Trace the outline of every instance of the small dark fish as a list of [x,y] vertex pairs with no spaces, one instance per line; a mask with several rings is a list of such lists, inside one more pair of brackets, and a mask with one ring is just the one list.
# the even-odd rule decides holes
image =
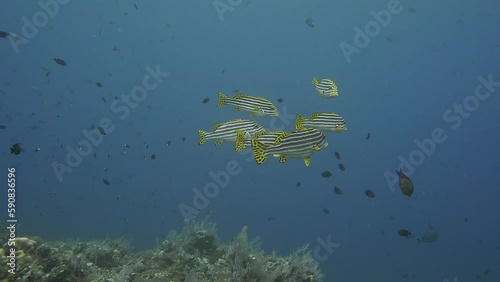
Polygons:
[[104,184],[109,186],[110,184],[110,182],[106,179],[103,178],[102,181]]
[[369,132],[366,137],[366,140],[370,139],[371,135]]
[[371,198],[374,198],[375,197],[375,193],[373,191],[369,189],[365,190],[366,197],[367,196]]
[[409,197],[413,194],[414,190],[414,186],[412,182],[409,178],[409,177],[405,175],[402,171],[402,169],[400,169],[400,172],[396,171],[399,176],[399,185],[401,190],[403,194]]
[[296,185],[296,187],[300,187],[301,186],[301,182],[297,182]]
[[58,58],[54,58],[54,61],[58,64],[62,66],[66,66],[68,64],[62,59]]
[[151,157],[152,160],[155,160],[156,159],[156,155],[154,154],[152,154]]
[[106,135],[105,130],[100,126],[98,126],[98,130],[101,135]]
[[207,104],[205,103],[209,102],[210,99],[208,98],[204,98],[202,101],[202,103]]
[[312,18],[308,17],[308,19],[307,17],[305,21],[306,25],[307,25],[312,28],[314,27],[314,23]]
[[282,104],[283,100],[282,98],[278,98],[277,100],[280,104],[281,102]]
[[6,129],[6,126],[4,125],[0,125],[0,129]]
[[324,208],[323,211],[324,214],[329,214],[330,213],[328,209]]
[[338,195],[343,195],[344,193],[342,189],[336,186],[334,188],[334,192]]
[[168,147],[171,143],[171,140],[169,140],[166,142],[166,143]]
[[271,221],[275,219],[273,217],[269,217],[268,216],[267,221]]
[[402,229],[398,231],[398,235],[404,237],[411,237],[411,233],[410,231],[405,229]]
[[327,178],[333,175],[332,174],[330,171],[323,171],[321,175],[325,178]]
[[10,152],[13,154],[18,155],[23,151],[19,143],[15,143],[17,144],[12,145],[10,149]]
[[0,31],[0,38],[5,38],[10,35],[8,32]]
[[339,163],[338,166],[341,171],[345,171],[345,166],[341,163]]
[[341,157],[339,152],[335,152],[335,156],[339,161]]
[[95,85],[100,88],[102,87],[102,83],[100,82],[96,82]]
[[416,13],[416,9],[411,7],[409,9],[408,7],[408,12],[412,13]]
[[223,75],[225,73],[225,69],[223,69],[222,71]]
[[113,48],[113,51],[117,52],[121,50],[115,45]]
[[134,7],[137,11],[138,9],[138,5],[137,7],[136,3],[134,3]]
[[182,142],[185,142],[186,140],[186,138],[184,136],[182,139]]

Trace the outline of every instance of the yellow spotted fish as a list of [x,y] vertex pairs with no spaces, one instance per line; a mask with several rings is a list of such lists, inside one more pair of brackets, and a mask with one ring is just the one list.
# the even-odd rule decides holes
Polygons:
[[257,116],[278,116],[278,111],[276,107],[268,100],[264,98],[256,96],[252,96],[244,94],[237,94],[230,98],[220,92],[218,95],[218,102],[217,106],[220,107],[226,105],[230,105],[234,106],[234,111],[244,111],[249,112],[252,117]]
[[298,113],[296,117],[295,128],[299,131],[305,128],[314,128],[324,132],[338,132],[347,130],[346,121],[342,117],[335,113],[320,112],[316,113],[313,113],[308,119]]
[[252,143],[252,139],[255,139],[267,145],[271,144],[271,145],[275,144],[275,142],[276,138],[286,132],[282,131],[262,131],[257,133],[252,137],[248,137],[248,134],[245,134],[245,132],[241,131],[239,133],[238,131],[235,147],[236,151],[240,151],[246,148],[246,147],[250,147]]
[[312,83],[316,90],[318,91],[319,95],[325,98],[333,98],[338,96],[338,93],[337,86],[334,81],[328,78],[319,79],[315,77],[312,79]]
[[206,132],[202,130],[198,130],[199,138],[199,144],[201,145],[207,142],[207,140],[214,139],[216,140],[215,144],[219,145],[223,143],[223,141],[236,141],[238,132],[243,132],[244,135],[251,137],[255,134],[259,132],[265,130],[259,124],[253,121],[242,119],[235,119],[226,122],[218,123],[213,126],[212,132]]
[[266,159],[270,155],[280,158],[280,163],[284,163],[290,158],[299,158],[304,160],[306,166],[310,166],[310,157],[316,152],[328,146],[325,135],[316,129],[305,129],[305,130],[294,132],[286,132],[277,137],[274,144],[265,144],[255,139],[252,140],[252,149],[254,153],[256,162],[261,165]]

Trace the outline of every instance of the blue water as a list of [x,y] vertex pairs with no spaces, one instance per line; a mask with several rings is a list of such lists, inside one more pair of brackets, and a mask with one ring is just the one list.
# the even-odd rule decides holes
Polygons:
[[[481,100],[474,95],[482,80],[500,81],[500,40],[496,33],[500,24],[498,1],[474,1],[469,3],[418,1],[348,1],[136,1],[136,10],[133,1],[59,1],[55,12],[44,20],[41,6],[34,1],[3,2],[0,12],[0,30],[16,33],[18,39],[0,38],[2,78],[0,82],[0,124],[7,126],[0,130],[0,159],[5,181],[8,167],[16,167],[18,235],[38,235],[47,240],[92,239],[109,235],[129,238],[136,250],[152,248],[172,229],[181,230],[184,220],[180,206],[193,206],[194,188],[200,191],[213,180],[210,174],[225,171],[228,164],[236,166],[226,185],[198,207],[200,219],[208,215],[217,224],[222,241],[231,239],[247,224],[250,238],[261,237],[263,249],[285,255],[307,243],[322,255],[327,254],[318,242],[329,238],[337,246],[320,264],[327,281],[475,281],[488,269],[487,281],[500,281],[500,230],[498,226],[499,171],[499,85],[480,89]],[[268,98],[276,104],[283,119],[254,118],[266,128],[293,130],[295,114],[309,115],[314,112],[335,111],[347,119],[348,131],[327,135],[329,147],[313,156],[309,168],[299,159],[282,164],[272,157],[261,166],[247,159],[251,152],[235,153],[232,144],[198,146],[198,129],[210,130],[215,123],[236,118],[249,118],[248,114],[216,105],[219,90],[229,95],[235,90]],[[54,162],[67,166],[68,146],[78,152],[78,142],[90,142],[81,131],[94,129],[107,118],[112,129],[68,172],[55,174]],[[415,193],[409,199],[383,176],[401,167],[415,183]],[[129,95],[151,73],[148,69],[158,69],[164,74],[147,82],[155,85],[132,107],[120,102],[120,95]],[[313,76],[333,78],[339,86],[339,97],[329,100],[319,97],[310,83]],[[414,142],[432,138],[434,129],[442,134],[426,154]],[[357,47],[355,26],[363,30],[372,25],[370,41]],[[416,242],[431,226],[439,232],[439,240],[430,244]],[[391,19],[381,26],[370,12],[388,9],[392,9]],[[344,43],[358,50],[347,58],[339,46]],[[9,147],[19,142],[24,150],[20,155],[10,154]],[[412,231],[412,238],[399,237],[397,231],[404,228]],[[453,105],[467,103],[461,117]],[[332,193],[335,185],[345,190],[343,197]],[[364,196],[366,188],[375,191],[375,199]],[[6,193],[0,193],[1,205],[5,214]],[[320,176],[323,170],[333,171],[331,179]],[[67,66],[56,65],[54,58],[66,60]],[[305,24],[307,17],[313,18],[314,28]],[[410,161],[410,166],[400,166],[400,158]],[[344,173],[337,168],[339,161],[346,166]],[[341,161],[335,160],[334,151],[341,152]],[[27,22],[36,25],[36,30],[27,28]],[[200,103],[206,97],[211,98],[207,104]]]

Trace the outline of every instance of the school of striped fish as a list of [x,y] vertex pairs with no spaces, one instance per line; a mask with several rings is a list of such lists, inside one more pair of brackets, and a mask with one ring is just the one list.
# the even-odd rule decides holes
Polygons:
[[[217,146],[225,142],[234,142],[234,149],[238,152],[247,148],[252,149],[257,164],[261,164],[270,156],[278,158],[280,163],[284,163],[291,159],[302,159],[306,166],[310,166],[310,157],[328,146],[325,133],[341,132],[347,130],[347,124],[343,117],[333,112],[314,112],[307,118],[297,113],[295,124],[295,132],[267,130],[255,121],[246,119],[235,119],[218,123],[214,125],[211,132],[198,129],[199,141],[200,146],[213,138]],[[217,107],[228,105],[233,106],[235,111],[247,112],[252,117],[275,117],[279,114],[275,105],[266,98],[244,94],[237,94],[230,98],[219,92]],[[337,84],[330,78],[319,79],[314,77],[311,83],[321,98],[334,98],[338,96]]]

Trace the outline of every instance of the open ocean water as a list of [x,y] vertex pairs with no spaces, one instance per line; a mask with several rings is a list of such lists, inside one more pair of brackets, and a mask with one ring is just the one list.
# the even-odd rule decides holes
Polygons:
[[[500,36],[500,1],[415,1],[405,0],[347,1],[293,0],[267,1],[251,0],[165,1],[43,0],[39,1],[1,1],[0,10],[1,79],[0,84],[0,156],[2,187],[0,198],[2,224],[9,226],[8,199],[8,168],[15,168],[15,202],[16,236],[40,237],[47,241],[89,240],[120,236],[129,240],[134,252],[154,248],[172,230],[181,230],[190,216],[216,223],[220,241],[230,241],[247,225],[249,239],[260,237],[262,250],[285,256],[307,243],[327,281],[354,282],[397,281],[441,282],[500,281],[499,172],[500,166]],[[253,120],[266,129],[294,131],[296,114],[309,117],[313,112],[334,112],[346,119],[347,131],[325,134],[329,145],[312,155],[309,167],[300,158],[281,163],[271,155],[262,165],[256,163],[249,148],[237,153],[232,142],[199,144],[198,130],[211,131],[214,124],[238,118]],[[232,106],[217,107],[219,91],[230,97],[239,92],[271,100],[279,112],[279,117],[252,117],[245,111],[233,111]],[[320,96],[311,82],[314,77],[332,79],[338,87],[338,97],[328,99]],[[412,180],[414,191],[410,198],[402,193],[396,172],[399,168]]]

